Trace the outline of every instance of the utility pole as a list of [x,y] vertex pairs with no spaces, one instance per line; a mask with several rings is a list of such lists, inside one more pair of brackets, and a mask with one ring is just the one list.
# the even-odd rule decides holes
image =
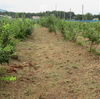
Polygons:
[[64,21],[65,19],[65,10],[64,12]]
[[100,0],[99,1],[99,16],[100,14]]
[[[99,17],[100,15],[100,0],[99,1]],[[98,18],[99,19],[100,21],[100,18]],[[99,23],[100,23],[100,22],[99,21]]]
[[71,7],[70,9],[70,21],[71,19]]
[[55,10],[57,10],[57,4],[55,4]]
[[82,5],[82,20],[84,20],[84,5]]
[[[55,12],[56,18],[58,16],[57,9],[57,4],[55,4]],[[57,16],[56,14],[57,12]]]

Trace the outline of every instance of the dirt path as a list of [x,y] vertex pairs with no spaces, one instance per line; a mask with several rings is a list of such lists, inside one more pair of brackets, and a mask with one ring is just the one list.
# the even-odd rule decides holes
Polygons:
[[1,87],[0,92],[0,99],[100,99],[100,64],[99,57],[94,56],[89,54],[83,47],[75,44],[76,43],[68,42],[64,41],[63,38],[59,32],[56,36],[55,33],[49,33],[47,28],[39,27],[41,28],[36,28],[32,36],[30,37],[25,41],[20,42],[17,47],[17,53],[19,57],[19,61],[13,60],[11,60],[11,64],[14,65],[19,65],[23,66],[23,69],[17,69],[17,73],[13,72],[8,75],[13,75],[18,78],[17,79],[16,81],[12,82],[7,82]]

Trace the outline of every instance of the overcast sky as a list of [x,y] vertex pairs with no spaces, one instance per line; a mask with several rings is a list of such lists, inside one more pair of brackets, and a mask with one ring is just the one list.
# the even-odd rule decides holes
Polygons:
[[99,14],[100,10],[100,0],[3,0],[1,1],[0,2],[0,9],[4,9],[8,11],[19,12],[29,12],[34,13],[46,11],[52,11],[56,9],[56,10],[65,11],[67,12],[70,11],[70,7],[72,12],[73,11],[76,14],[81,14],[82,12],[82,5],[84,5],[84,14],[88,12],[92,13],[93,14]]

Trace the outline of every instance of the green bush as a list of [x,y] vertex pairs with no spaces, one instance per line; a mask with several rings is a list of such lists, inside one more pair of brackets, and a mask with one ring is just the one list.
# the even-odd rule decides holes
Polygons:
[[33,20],[22,18],[24,19],[8,19],[7,15],[4,19],[0,20],[0,64],[5,63],[3,62],[9,63],[9,60],[11,56],[15,53],[15,48],[18,41],[26,38],[27,36],[32,34],[34,25],[35,23],[35,21]]
[[89,49],[90,53],[94,47],[95,49],[95,45],[96,47],[100,42],[100,23],[98,22],[82,22],[68,21],[66,22],[65,20],[61,20],[57,18],[53,15],[51,15],[47,17],[43,17],[38,20],[38,22],[39,24],[48,28],[49,28],[49,32],[55,32],[55,35],[57,31],[60,30],[65,40],[69,40],[72,41],[77,42],[77,38],[78,36],[82,36],[84,38],[88,39],[88,40],[90,43],[90,51]]
[[14,49],[15,51],[14,47],[8,44],[7,46],[3,48],[1,46],[0,49],[0,64],[5,63],[9,63],[9,62],[10,57],[14,54]]
[[[89,24],[91,26],[87,26],[89,27],[84,29],[84,28],[83,26],[84,31],[82,35],[83,35],[84,38],[88,38],[88,41],[90,41],[90,50],[89,51],[91,52],[93,47],[99,44],[100,42],[100,31],[99,31],[95,28],[96,27]],[[96,24],[98,24],[97,22]],[[95,24],[95,23],[94,22],[94,24]],[[85,25],[85,27],[86,27],[86,26]]]
[[61,20],[57,18],[53,15],[51,15],[49,16],[40,18],[38,21],[39,24],[45,27],[49,28],[49,32],[55,32],[56,35],[56,33],[59,29],[59,20]]

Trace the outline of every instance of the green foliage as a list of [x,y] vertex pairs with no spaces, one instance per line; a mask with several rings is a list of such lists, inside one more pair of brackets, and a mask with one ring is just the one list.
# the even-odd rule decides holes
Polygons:
[[0,80],[12,81],[16,80],[16,77],[10,76],[6,76],[8,77],[1,77]]
[[15,15],[16,20],[18,17],[19,19],[19,16],[17,12]]
[[96,49],[92,49],[91,52],[95,55],[97,56],[100,55],[100,54]]
[[83,46],[83,42],[81,41],[77,41],[76,44]]
[[48,17],[42,17],[36,22],[42,26],[47,27],[48,27],[47,22]]
[[48,16],[50,17],[44,17],[39,19],[38,23],[41,24],[41,25],[46,27],[49,28],[49,32],[55,32],[56,35],[56,33],[59,29],[66,40],[75,41],[76,43],[77,37],[79,34],[79,29],[80,31],[79,27],[80,29],[80,23],[76,22],[66,22],[65,20],[61,20],[57,18],[53,15]]
[[93,22],[89,23],[85,22],[65,22],[67,23],[63,22],[59,22],[60,24],[60,30],[66,40],[68,40],[76,42],[77,41],[77,37],[80,36],[84,36],[82,37],[87,38],[90,43],[90,50],[89,50],[91,53],[92,49],[93,47],[94,49],[96,45],[97,46],[100,42],[100,24],[98,22],[94,22],[93,24]]
[[63,35],[65,40],[75,41],[76,43],[77,38],[80,34],[79,30],[80,32],[79,25],[81,25],[77,22],[66,22],[65,20],[61,20],[59,23],[59,29]]
[[73,68],[75,69],[78,68],[77,65],[73,64],[72,67]]
[[[43,26],[47,27],[48,29],[49,27],[49,32],[55,32],[55,33],[59,30],[60,30],[65,40],[69,40],[72,41],[77,42],[77,37],[81,36],[82,37],[87,39],[90,43],[90,51],[89,49],[90,53],[94,47],[95,49],[95,45],[96,47],[100,42],[100,23],[98,22],[79,22],[71,21],[67,22],[69,21],[66,22],[65,20],[61,20],[57,18],[53,15],[48,16],[50,17],[46,17],[40,18],[41,19],[37,22]],[[82,45],[82,43],[79,44]]]
[[59,29],[63,35],[64,34],[65,34],[67,30],[66,26],[67,27],[66,21],[64,20],[60,20],[59,23]]
[[[18,15],[16,12],[16,19],[10,19],[6,16],[1,20],[0,21],[0,64],[4,63],[8,63],[9,65],[9,61],[12,55],[14,55],[16,50],[15,49],[17,43],[20,39],[24,39],[29,35],[31,35],[33,31],[33,27],[35,22],[34,20],[26,19],[25,18],[23,15],[23,19],[18,19]],[[5,73],[6,73],[5,69],[0,69],[0,80],[3,80],[12,81],[16,80],[16,77],[10,76],[8,76],[4,77]]]
[[12,81],[16,80],[16,77],[10,76],[6,76],[6,69],[4,68],[0,68],[0,81],[6,81],[4,80],[8,81]]
[[1,46],[0,49],[0,64],[5,63],[9,63],[9,60],[12,55],[13,55],[14,51],[14,47],[10,45],[7,45],[7,46],[3,48]]
[[6,69],[4,68],[0,68],[0,77],[4,76],[6,73]]
[[93,19],[93,15],[90,13],[86,13],[84,17],[85,20],[92,20]]
[[16,12],[16,19],[10,19],[6,16],[1,20],[0,21],[0,64],[5,63],[9,63],[9,60],[11,56],[15,53],[15,48],[18,41],[26,38],[27,36],[32,34],[35,21],[34,20],[26,19],[25,18],[23,15],[23,19],[18,19],[18,15]]
[[88,23],[88,28],[86,23],[85,22],[85,26],[83,28],[84,33],[82,34],[84,38],[88,38],[88,39],[90,42],[90,50],[89,51],[91,52],[93,47],[99,44],[100,42],[100,32],[98,28],[97,30],[97,25],[98,27],[99,23],[93,23],[95,24],[91,23],[92,24]]
[[43,17],[38,20],[38,23],[43,26],[49,28],[49,32],[55,32],[55,35],[58,29],[59,21],[60,20],[53,15],[51,15],[47,17]]
[[17,25],[12,26],[15,28],[16,32],[14,33],[15,35],[13,36],[17,39],[25,39],[27,36],[32,34],[34,27],[33,29],[34,25],[34,22],[35,24],[34,20],[26,19],[17,19],[17,21],[16,19],[14,23]]
[[9,44],[13,46],[16,44],[16,40],[14,38],[14,34],[12,34],[11,28],[9,24],[7,24],[2,27],[2,31],[0,37],[0,43],[2,48],[3,46],[3,48],[7,46],[7,44]]

